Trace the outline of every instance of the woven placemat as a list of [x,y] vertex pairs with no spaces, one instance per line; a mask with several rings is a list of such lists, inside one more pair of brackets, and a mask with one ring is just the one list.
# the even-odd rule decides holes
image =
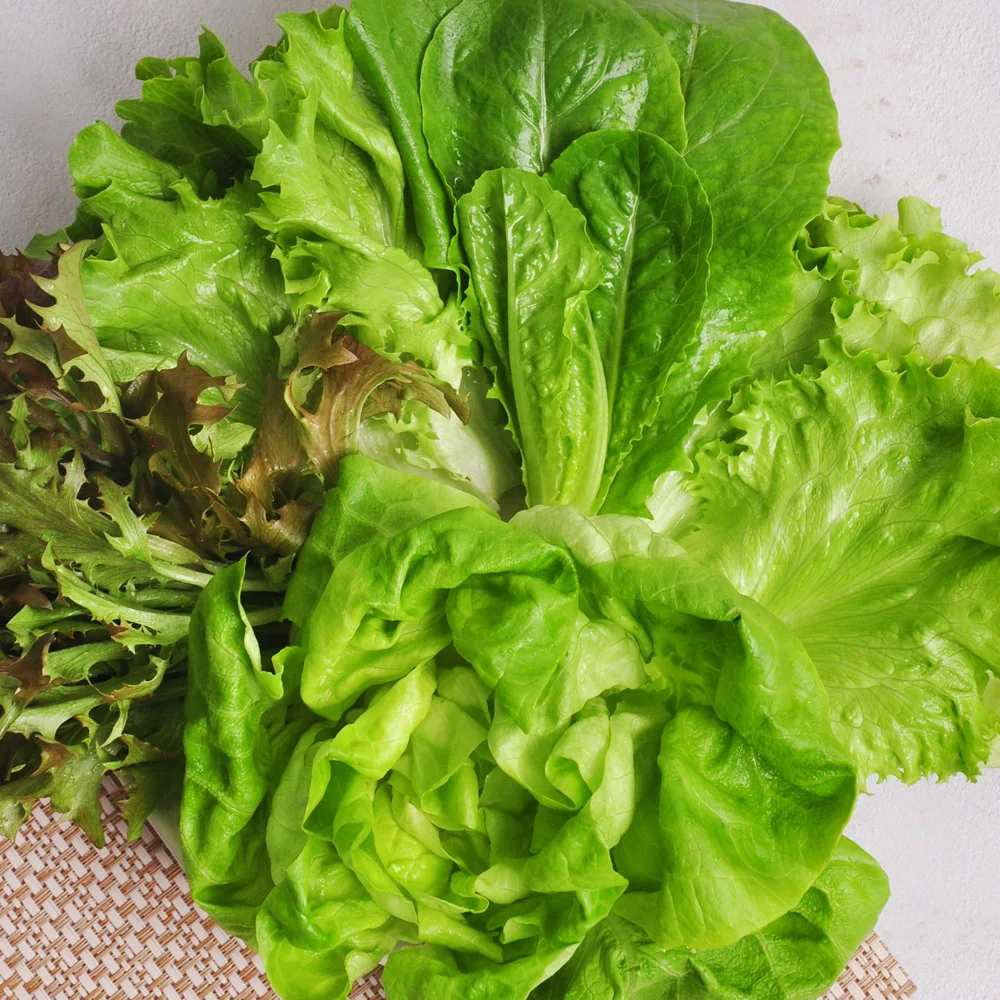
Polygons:
[[[0,997],[4,1000],[276,1000],[254,954],[224,932],[190,903],[184,872],[150,828],[135,845],[126,843],[125,828],[107,797],[102,798],[109,844],[100,852],[74,827],[56,822],[46,809],[38,809],[15,843],[0,840]],[[863,946],[825,1000],[904,1000],[917,990],[875,934]],[[385,1000],[377,977],[371,977],[357,986],[351,1000]]]

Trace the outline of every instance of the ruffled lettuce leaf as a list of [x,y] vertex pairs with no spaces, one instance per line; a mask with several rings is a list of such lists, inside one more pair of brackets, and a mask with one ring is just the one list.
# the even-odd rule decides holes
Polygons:
[[[148,57],[137,63],[136,76],[142,83],[142,98],[119,101],[115,110],[123,122],[122,135],[131,145],[155,158],[185,170],[203,190],[242,179],[255,149],[248,137],[242,120],[255,112],[259,117],[267,102],[241,74],[229,58],[225,46],[215,34],[205,28],[199,37],[199,56],[168,59]],[[216,106],[223,101],[229,111],[242,104],[246,109],[239,115],[220,115]]]
[[768,338],[753,366],[757,372],[771,372],[787,364],[797,369],[820,360],[819,342],[836,334],[853,354],[864,350],[899,359],[916,350],[933,362],[952,357],[998,361],[997,332],[1000,328],[1000,280],[994,271],[977,267],[984,258],[942,231],[940,212],[917,198],[901,199],[897,216],[871,216],[858,206],[839,199],[830,199],[821,214],[807,225],[797,243],[796,308],[793,316]]
[[[370,461],[360,457],[349,457],[342,463],[338,488],[327,493],[324,504],[300,553],[286,592],[284,610],[286,617],[300,627],[306,623],[329,580],[335,566],[360,545],[378,537],[390,538],[439,514],[462,507],[482,507],[480,503],[466,493],[387,469],[381,469],[379,475],[373,475]],[[378,520],[371,520],[368,510],[379,510]]]
[[[644,521],[615,517],[587,520],[570,510],[554,508],[520,514],[515,522],[569,548],[593,616],[619,623],[639,646],[649,675],[670,710],[655,753],[637,777],[636,800],[657,807],[637,811],[616,855],[616,863],[631,885],[615,909],[646,930],[661,947],[722,948],[787,911],[804,892],[826,862],[852,809],[856,792],[851,764],[827,720],[828,704],[819,676],[798,640],[771,615],[654,535]],[[740,814],[751,818],[746,829],[734,818]]]
[[820,348],[826,367],[778,382],[755,384],[738,394],[719,441],[705,445],[688,489],[701,501],[696,520],[678,537],[695,558],[722,571],[738,589],[767,607],[802,641],[829,691],[832,724],[863,775],[898,776],[909,783],[928,775],[979,774],[997,730],[997,718],[983,702],[984,690],[997,666],[998,615],[992,596],[1000,579],[996,508],[998,486],[997,439],[1000,376],[992,364],[957,360],[934,368],[915,355],[895,366],[868,352],[852,356],[831,341]]
[[240,383],[236,412],[247,423],[260,417],[268,373],[276,370],[278,351],[273,338],[288,324],[290,313],[277,266],[271,259],[267,242],[248,216],[257,201],[247,188],[235,184],[220,198],[202,199],[177,169],[130,146],[101,123],[81,132],[71,150],[70,163],[76,189],[88,211],[103,222],[104,234],[80,268],[85,301],[100,345],[123,352],[135,352],[171,365],[183,354],[212,375],[236,376]]

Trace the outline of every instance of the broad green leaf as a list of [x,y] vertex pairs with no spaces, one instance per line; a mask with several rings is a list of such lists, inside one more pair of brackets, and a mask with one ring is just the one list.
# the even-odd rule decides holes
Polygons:
[[297,316],[315,309],[349,313],[342,321],[363,343],[394,358],[413,358],[458,388],[464,368],[471,364],[470,342],[455,302],[443,300],[435,278],[423,265],[408,226],[403,167],[391,131],[359,78],[345,40],[342,9],[335,7],[320,15],[287,14],[278,19],[286,34],[279,45],[254,67],[257,78],[284,86],[288,94],[274,114],[253,165],[252,178],[264,188],[260,196],[263,205],[252,217],[270,236]]
[[379,99],[389,119],[406,173],[417,229],[424,248],[424,262],[428,267],[440,269],[450,268],[449,251],[453,230],[449,200],[440,177],[431,161],[423,131],[420,98],[420,69],[424,54],[441,19],[456,6],[459,0],[412,0],[403,7],[378,0],[355,0],[344,25],[346,43],[357,64]]
[[872,928],[889,895],[886,878],[876,862],[850,841],[843,837],[829,864],[795,908],[760,931],[727,948],[693,953],[682,950],[663,952],[636,926],[614,915],[594,929],[566,967],[532,996],[534,1000],[717,1000],[722,997],[743,1000],[814,1000],[832,985]]
[[270,813],[267,819],[265,839],[273,883],[280,884],[290,866],[306,846],[310,836],[302,829],[308,803],[314,762],[317,754],[334,733],[329,723],[316,722],[306,728],[299,737],[274,787]]
[[637,800],[647,803],[620,843],[615,862],[631,884],[616,909],[643,927],[662,947],[723,948],[777,918],[799,899],[826,864],[853,809],[858,787],[852,763],[837,741],[828,720],[829,703],[817,672],[795,636],[762,608],[737,594],[723,579],[657,539],[642,519],[586,518],[554,508],[545,516],[545,536],[553,542],[561,519],[569,526],[564,544],[573,556],[592,613],[620,623],[639,645],[652,675],[662,672],[662,702],[672,693],[681,711],[665,722],[655,755],[636,768]]
[[646,516],[645,504],[659,475],[682,462],[681,445],[701,408],[728,397],[731,382],[744,376],[749,362],[767,333],[783,322],[791,309],[796,264],[791,248],[802,227],[821,210],[829,182],[829,164],[839,145],[836,110],[825,73],[803,36],[780,16],[762,7],[722,0],[628,0],[665,38],[680,67],[689,141],[685,156],[708,194],[715,225],[708,296],[701,330],[689,340],[684,360],[669,375],[658,420],[643,436],[610,494],[607,509]]
[[407,748],[414,733],[423,723],[431,709],[436,682],[436,671],[432,661],[417,667],[393,685],[378,692],[370,704],[356,719],[340,729],[321,752],[324,759],[341,761],[366,778],[378,781],[397,765]]
[[265,188],[260,197],[265,208],[254,215],[262,228],[271,233],[304,233],[363,252],[383,249],[394,242],[392,212],[393,208],[366,152],[338,133],[324,126],[317,117],[320,106],[317,91],[292,103],[293,110],[286,112],[285,126],[274,120],[253,165],[252,179]]
[[607,396],[601,356],[587,297],[602,281],[601,263],[587,236],[584,219],[561,193],[554,191],[544,179],[521,171],[506,169],[486,173],[458,205],[461,237],[470,265],[479,331],[487,361],[495,368],[499,394],[511,418],[513,431],[522,451],[529,504],[569,503],[589,511],[596,498],[607,447],[608,423]]
[[659,135],[681,150],[686,141],[677,65],[657,33],[632,12],[623,0],[463,0],[440,23],[424,57],[421,79],[423,125],[432,159],[455,197],[466,195],[484,172],[505,166],[540,174],[581,134],[606,128],[642,129]]
[[189,641],[188,693],[184,741],[186,766],[180,828],[186,870],[194,900],[229,931],[252,943],[257,912],[273,887],[265,844],[268,793],[275,778],[272,732],[283,724],[287,702],[295,693],[294,678],[264,669],[258,643],[239,598],[245,573],[243,562],[219,572],[204,590],[191,621]]
[[468,494],[423,479],[391,470],[360,456],[349,456],[342,461],[338,487],[327,494],[325,502],[299,555],[285,597],[284,614],[298,626],[304,625],[333,573],[335,566],[358,546],[377,538],[385,539],[404,531],[440,513],[465,507],[484,508]]
[[[451,780],[473,754],[487,740],[487,729],[452,700],[442,697],[433,697],[425,715],[410,737],[407,755],[397,763],[396,771],[407,778],[417,805],[424,809],[431,807],[431,795]],[[478,826],[478,815],[473,811],[471,828]]]
[[683,358],[700,323],[709,275],[709,254],[712,243],[712,217],[704,191],[695,173],[669,144],[651,134],[604,131],[581,137],[554,164],[546,177],[587,219],[589,234],[601,258],[605,279],[588,297],[604,368],[610,420],[609,442],[598,502],[602,502],[633,445],[657,416],[661,394],[673,366]]
[[910,783],[928,775],[977,774],[988,757],[997,722],[981,699],[990,671],[996,671],[1000,617],[992,596],[1000,580],[996,503],[1000,486],[997,448],[1000,378],[992,365],[959,361],[931,370],[915,355],[896,368],[868,353],[852,357],[833,344],[822,347],[826,370],[746,389],[738,398],[727,427],[741,433],[738,446],[707,445],[689,489],[702,500],[699,517],[681,540],[694,557],[720,569],[737,587],[781,618],[803,643],[829,690],[832,726],[864,775],[897,776]]

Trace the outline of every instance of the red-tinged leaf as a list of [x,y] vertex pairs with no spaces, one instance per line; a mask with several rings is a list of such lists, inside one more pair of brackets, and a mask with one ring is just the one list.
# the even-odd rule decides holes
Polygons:
[[298,422],[286,403],[283,383],[274,378],[269,385],[259,429],[253,444],[249,463],[237,483],[238,490],[250,500],[256,500],[263,510],[273,513],[275,504],[282,499],[295,496],[299,482],[308,464],[308,459],[300,437]]
[[155,453],[150,461],[150,467],[164,478],[171,480],[179,487],[189,489],[203,488],[218,493],[220,486],[219,469],[221,464],[196,448],[191,436],[191,425],[213,426],[230,414],[229,408],[220,405],[206,406],[198,401],[208,389],[226,387],[227,378],[209,376],[204,370],[190,364],[185,353],[180,357],[176,368],[156,372],[156,386],[160,396],[149,413],[149,426],[163,441],[154,445]]
[[13,696],[14,702],[22,706],[27,706],[44,690],[52,683],[45,673],[45,657],[56,636],[50,634],[42,637],[36,641],[24,656],[16,659],[10,659],[0,662],[0,676],[11,677],[20,685]]
[[304,543],[318,508],[316,504],[300,500],[289,501],[275,511],[268,512],[261,501],[254,495],[247,498],[247,506],[243,520],[255,541],[264,547],[280,555],[291,555],[297,553]]
[[[357,451],[361,424],[365,419],[385,413],[399,416],[404,400],[415,399],[444,415],[454,412],[464,421],[468,420],[468,411],[464,402],[449,385],[435,380],[417,364],[392,362],[338,328],[340,314],[316,314],[301,331],[299,361],[285,389],[286,403],[297,414],[302,444],[312,463],[329,485],[335,484],[341,458]],[[299,397],[299,386],[304,383],[307,387],[303,399]],[[311,383],[309,376],[318,374],[316,381]]]
[[31,305],[48,306],[54,301],[37,284],[34,277],[53,278],[57,272],[57,264],[55,260],[42,261],[29,259],[21,254],[6,255],[0,252],[0,317],[14,319],[25,325],[37,325],[37,316],[32,309]]

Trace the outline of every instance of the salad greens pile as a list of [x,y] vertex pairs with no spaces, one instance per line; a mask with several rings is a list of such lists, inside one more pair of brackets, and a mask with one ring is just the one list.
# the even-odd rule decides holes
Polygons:
[[75,222],[0,263],[0,830],[12,837],[41,797],[101,840],[100,781],[120,772],[132,833],[182,789],[180,835],[194,900],[257,950],[284,1000],[342,997],[382,960],[389,1000],[813,1000],[829,987],[874,924],[889,894],[880,866],[842,834],[868,778],[976,777],[989,761],[1000,723],[1000,286],[925,202],[904,198],[897,218],[878,218],[827,194],[838,121],[827,78],[805,40],[774,12],[725,0],[355,0],[352,10],[280,16],[281,39],[242,74],[208,30],[194,58],[141,60],[142,98],[120,103],[121,135],[100,123],[81,132],[69,155],[79,206]]

